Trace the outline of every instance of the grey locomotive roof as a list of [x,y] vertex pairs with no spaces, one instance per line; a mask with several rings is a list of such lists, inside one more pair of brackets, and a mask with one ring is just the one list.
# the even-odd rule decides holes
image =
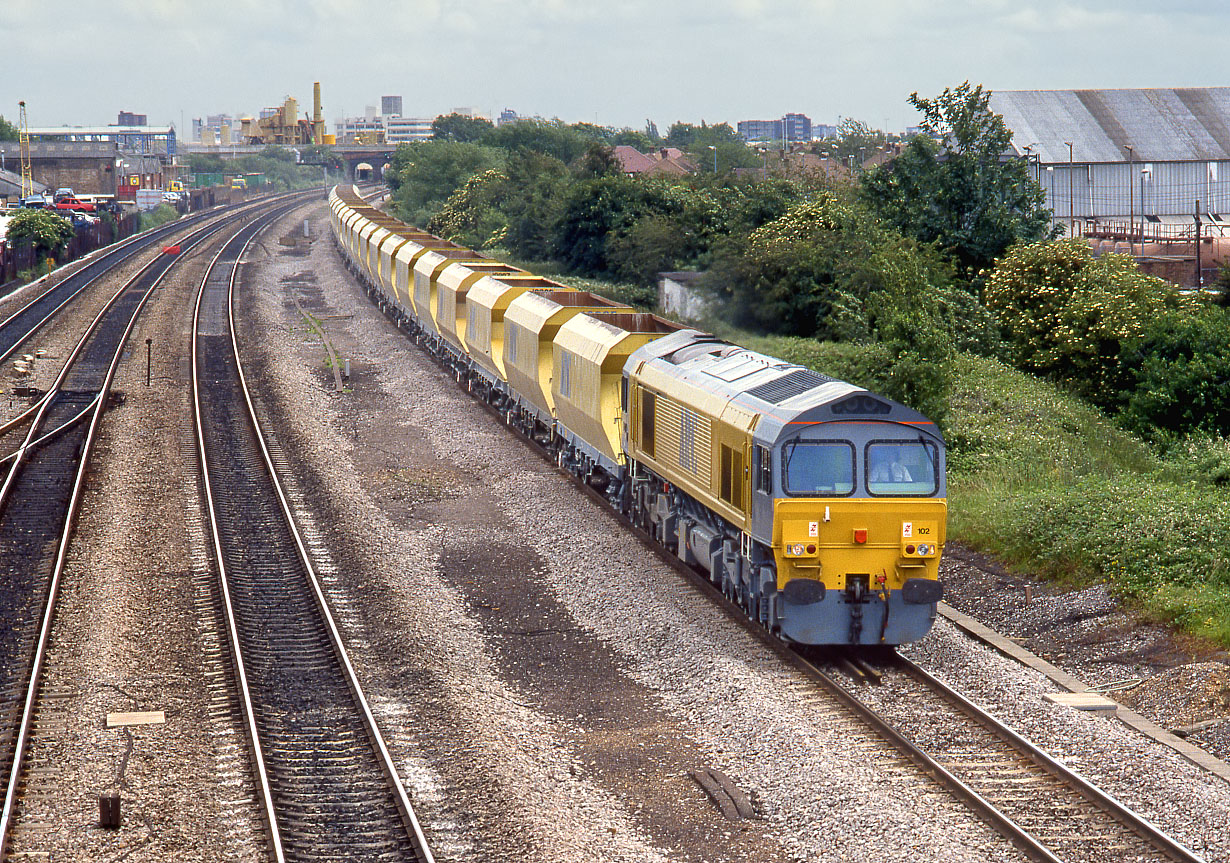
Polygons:
[[[815,372],[802,366],[748,350],[690,329],[676,332],[641,347],[630,356],[626,368],[634,369],[642,362],[655,359],[674,364],[677,376],[709,391],[721,394],[762,415],[756,437],[774,438],[789,424],[852,420],[867,416],[890,421],[931,424],[922,415],[910,408],[869,393],[863,388]],[[875,410],[870,414],[858,408],[857,404],[871,405]],[[865,399],[860,403],[850,402],[852,397]]]
[[1019,155],[1028,148],[1044,163],[1059,163],[1069,161],[1067,142],[1072,142],[1075,162],[1127,162],[1127,145],[1133,146],[1132,160],[1143,162],[1230,160],[1230,87],[1202,88],[993,91],[989,107],[1001,115],[1013,133],[1013,146]]

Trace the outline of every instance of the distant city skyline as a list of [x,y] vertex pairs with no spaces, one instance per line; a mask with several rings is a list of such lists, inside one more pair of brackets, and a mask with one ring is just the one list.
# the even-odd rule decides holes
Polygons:
[[[431,117],[465,104],[494,119],[506,106],[519,114],[642,129],[652,119],[663,133],[674,121],[728,123],[801,113],[824,125],[849,116],[894,132],[919,123],[908,94],[932,95],[968,79],[994,90],[1225,85],[1227,80],[1221,42],[1230,20],[1228,5],[1186,0],[1161,5],[1132,0],[1036,0],[1026,8],[1008,0],[871,0],[856,5],[832,0],[628,0],[616,7],[587,0],[466,0],[409,0],[391,5],[361,0],[219,0],[207,6],[183,0],[91,2],[79,0],[6,0],[0,7],[6,70],[0,85],[0,115],[15,121],[18,100],[26,100],[31,126],[112,124],[121,110],[147,115],[153,125],[172,124],[186,136],[194,118],[223,113],[253,116],[291,96],[310,108],[313,81],[322,82],[325,120],[360,115],[387,94],[402,95],[404,117]],[[81,46],[79,62],[58,62],[47,53],[52,46]]]

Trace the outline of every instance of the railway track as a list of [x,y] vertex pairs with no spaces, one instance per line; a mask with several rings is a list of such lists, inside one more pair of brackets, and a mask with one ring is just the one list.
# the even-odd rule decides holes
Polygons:
[[839,664],[858,668],[872,685],[858,693],[812,660],[794,653],[795,662],[829,694],[837,698],[873,730],[962,801],[1033,860],[1090,863],[1097,861],[1180,861],[1192,863],[1203,860],[1153,825],[912,661],[889,651],[882,660],[846,659]]
[[0,323],[0,361],[5,360],[40,327],[52,318],[83,291],[143,250],[150,248],[186,229],[192,229],[219,216],[220,212],[229,217],[267,205],[265,199],[228,208],[206,210],[140,233],[104,249],[85,259],[83,264],[61,279],[53,279],[46,288]]
[[[4,478],[0,488],[0,765],[7,781],[0,823],[0,858],[4,857],[13,818],[22,790],[24,753],[39,710],[39,687],[68,548],[83,489],[89,458],[109,399],[111,383],[130,334],[145,303],[177,259],[161,255],[148,262],[107,301],[76,344],[48,391],[22,419],[29,424],[22,442],[3,460]],[[219,230],[220,224],[206,224],[182,242],[188,251]],[[135,255],[148,244],[130,244],[123,253],[107,257],[112,266]],[[33,324],[31,331],[46,322],[46,315]],[[103,275],[97,271],[89,276],[91,282]]]
[[[31,340],[42,327],[70,306],[75,300],[118,268],[135,259],[142,252],[171,239],[189,229],[188,238],[199,234],[198,227],[238,217],[294,194],[286,194],[222,209],[213,209],[149,230],[102,250],[87,258],[82,265],[60,280],[51,282],[41,291],[0,323],[0,362],[6,361]],[[0,442],[25,426],[43,409],[46,393],[34,399],[28,408],[0,423]],[[0,456],[0,466],[9,466],[15,453],[10,451]]]
[[232,298],[243,253],[265,223],[249,226],[230,239],[212,264],[200,291],[195,317],[192,354],[194,398],[207,514],[232,654],[252,746],[252,756],[275,860],[433,860],[431,853],[348,658],[270,458],[243,375],[232,323]]
[[[750,621],[736,604],[710,583],[705,574],[688,567],[620,514],[612,513],[648,547],[758,638],[802,672],[810,683],[819,685],[830,709],[834,698],[843,711],[898,752],[1030,858],[1045,863],[1089,863],[1162,860],[1202,863],[1202,858],[1062,764],[918,666],[893,653],[882,671],[892,671],[891,678],[863,661],[842,660],[839,664],[879,680],[890,680],[898,695],[894,710],[882,713],[815,663]],[[559,472],[604,508],[607,499],[565,470]],[[518,439],[552,462],[551,452],[538,443],[517,434]],[[932,750],[936,728],[953,744],[939,751]],[[502,423],[503,415],[479,399],[490,416]],[[374,291],[364,286],[370,300],[378,302]]]

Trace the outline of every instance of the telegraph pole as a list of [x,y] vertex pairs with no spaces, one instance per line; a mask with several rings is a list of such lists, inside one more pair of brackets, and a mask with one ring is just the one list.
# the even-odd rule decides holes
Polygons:
[[1134,154],[1132,145],[1125,145],[1129,158],[1129,172],[1128,176],[1129,198],[1129,228],[1127,233],[1127,237],[1129,244],[1129,254],[1134,254],[1133,244],[1134,226],[1134,165],[1133,156]]
[[1194,214],[1195,222],[1195,230],[1196,246],[1195,250],[1196,272],[1196,284],[1198,289],[1203,289],[1203,283],[1202,265],[1201,254],[1201,234],[1200,201],[1197,199],[1195,203],[1195,210]]
[[1074,170],[1073,157],[1073,142],[1065,142],[1069,150],[1069,170],[1068,174],[1069,184],[1069,220],[1070,224],[1069,237],[1075,237],[1074,207],[1073,186],[1073,174]]

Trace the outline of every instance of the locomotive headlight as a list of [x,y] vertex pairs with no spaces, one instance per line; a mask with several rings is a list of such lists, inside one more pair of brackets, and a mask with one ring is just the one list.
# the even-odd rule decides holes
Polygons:
[[925,556],[929,554],[931,550],[929,545],[925,544],[919,544],[918,549],[918,554],[921,556]]
[[804,554],[804,545],[800,543],[796,543],[787,545],[787,553],[793,556],[800,556]]

